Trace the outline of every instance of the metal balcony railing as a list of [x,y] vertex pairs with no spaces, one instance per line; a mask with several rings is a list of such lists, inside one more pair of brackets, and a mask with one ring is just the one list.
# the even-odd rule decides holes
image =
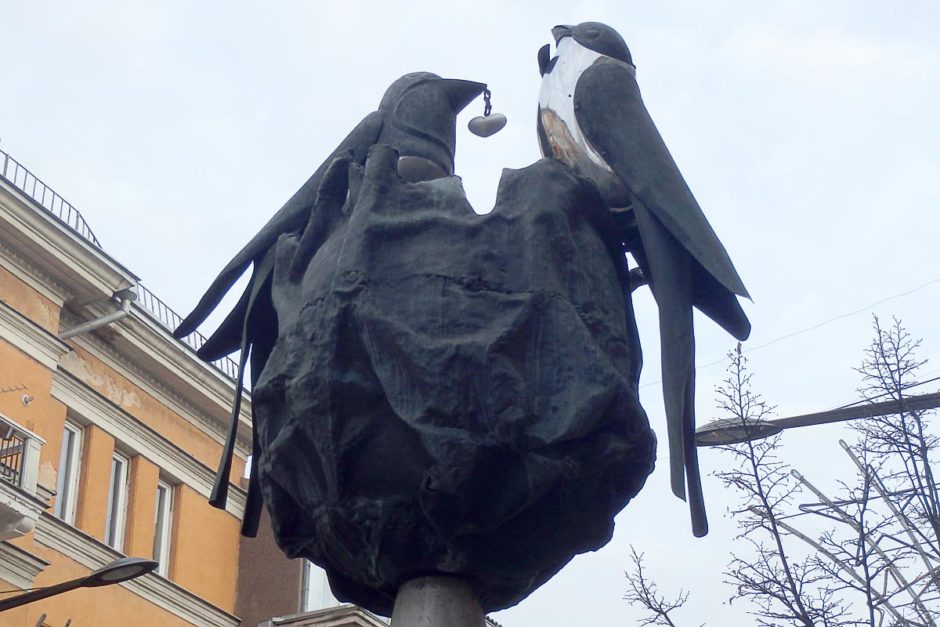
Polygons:
[[[84,239],[102,251],[102,246],[78,210],[7,153],[0,149],[0,176],[34,201],[37,205]],[[149,290],[139,283],[137,287],[139,308],[171,333],[182,320],[180,316]],[[226,376],[233,379],[237,376],[238,364],[232,358],[226,357],[212,363],[213,366]],[[206,337],[197,332],[182,341],[191,348],[197,350],[207,341]]]
[[26,442],[27,438],[25,434],[19,431],[15,426],[0,417],[0,480],[18,487],[22,487]]

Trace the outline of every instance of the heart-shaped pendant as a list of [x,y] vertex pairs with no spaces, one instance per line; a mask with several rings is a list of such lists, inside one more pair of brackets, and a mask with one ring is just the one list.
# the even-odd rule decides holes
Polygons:
[[507,121],[506,116],[500,113],[494,113],[487,116],[478,116],[473,118],[468,125],[469,130],[474,134],[480,137],[488,137],[498,132],[506,125]]

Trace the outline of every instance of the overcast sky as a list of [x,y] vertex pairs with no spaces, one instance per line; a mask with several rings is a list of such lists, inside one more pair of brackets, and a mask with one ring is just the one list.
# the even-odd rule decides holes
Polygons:
[[[107,251],[180,313],[186,313],[221,267],[285,201],[357,122],[376,107],[389,82],[417,69],[490,84],[494,108],[510,118],[506,130],[487,140],[469,135],[464,124],[482,111],[482,101],[470,105],[459,121],[457,167],[472,203],[480,213],[492,206],[501,168],[526,166],[539,158],[534,120],[539,84],[536,54],[554,24],[601,20],[620,30],[631,49],[646,103],[677,162],[755,299],[745,304],[754,328],[747,349],[758,390],[785,415],[832,408],[855,400],[861,351],[870,340],[871,314],[900,316],[913,333],[924,338],[923,358],[940,352],[938,234],[940,155],[940,4],[933,2],[812,1],[608,2],[467,3],[433,2],[31,2],[0,0],[0,146],[80,209]],[[724,511],[735,502],[711,478],[705,485],[713,532],[705,539],[691,538],[686,506],[668,495],[655,312],[648,291],[636,294],[645,359],[642,400],[660,437],[660,464],[643,493],[619,515],[613,541],[600,552],[580,557],[519,606],[495,615],[506,627],[546,625],[631,625],[640,614],[621,600],[629,544],[647,554],[647,566],[664,590],[690,589],[686,624],[749,625],[743,605],[726,605],[732,590],[720,584],[735,532]],[[824,485],[844,466],[836,442],[843,430],[817,427],[785,434],[784,458]],[[697,319],[699,423],[714,417],[714,386],[723,374],[723,355],[735,344],[723,331],[703,317]],[[728,462],[718,451],[701,453],[706,473]],[[936,360],[924,368],[924,379],[940,373]]]

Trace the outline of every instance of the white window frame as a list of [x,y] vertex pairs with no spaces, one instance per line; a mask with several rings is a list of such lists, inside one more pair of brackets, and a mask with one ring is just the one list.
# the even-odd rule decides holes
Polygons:
[[[83,428],[67,420],[64,425],[62,442],[60,448],[59,465],[57,469],[56,498],[53,512],[55,516],[70,524],[74,524],[79,485],[80,463],[82,454],[83,434]],[[67,438],[67,433],[71,438]]]
[[170,550],[172,535],[172,520],[174,497],[174,487],[164,480],[159,480],[157,485],[154,528],[153,559],[158,562],[157,573],[162,576],[167,577],[169,572]]
[[108,503],[105,524],[105,544],[123,553],[123,546],[128,496],[128,488],[130,460],[127,456],[115,451],[112,457],[111,469],[108,490]]
[[300,612],[307,612],[335,607],[342,605],[332,594],[325,571],[309,560],[304,559],[303,569],[301,603]]

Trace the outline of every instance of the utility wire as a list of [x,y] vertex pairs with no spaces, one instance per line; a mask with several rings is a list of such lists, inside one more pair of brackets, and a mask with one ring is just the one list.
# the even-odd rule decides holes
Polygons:
[[856,310],[838,315],[805,329],[784,335],[764,344],[745,349],[745,352],[751,352],[765,348],[785,339],[798,335],[813,331],[833,322],[862,313],[869,311],[873,308],[886,302],[912,294],[921,290],[929,286],[940,282],[940,278],[936,278],[910,290],[887,297]]
[[[894,394],[894,390],[890,391],[887,391],[877,395],[866,397],[839,407],[833,408],[833,410],[844,409],[858,405],[865,404],[876,399]],[[940,376],[906,385],[901,387],[901,390],[906,390],[920,386],[931,382],[940,380]]]
[[[912,294],[940,282],[940,276],[909,290],[886,297],[861,308],[832,317],[807,328],[786,334],[760,345],[743,348],[743,352],[749,353],[766,348],[784,340],[816,330],[833,322],[869,311],[873,308],[886,302]],[[704,364],[696,365],[696,371],[712,367],[724,363],[727,358],[723,357]],[[657,380],[638,386],[641,389],[660,384],[662,380]]]

